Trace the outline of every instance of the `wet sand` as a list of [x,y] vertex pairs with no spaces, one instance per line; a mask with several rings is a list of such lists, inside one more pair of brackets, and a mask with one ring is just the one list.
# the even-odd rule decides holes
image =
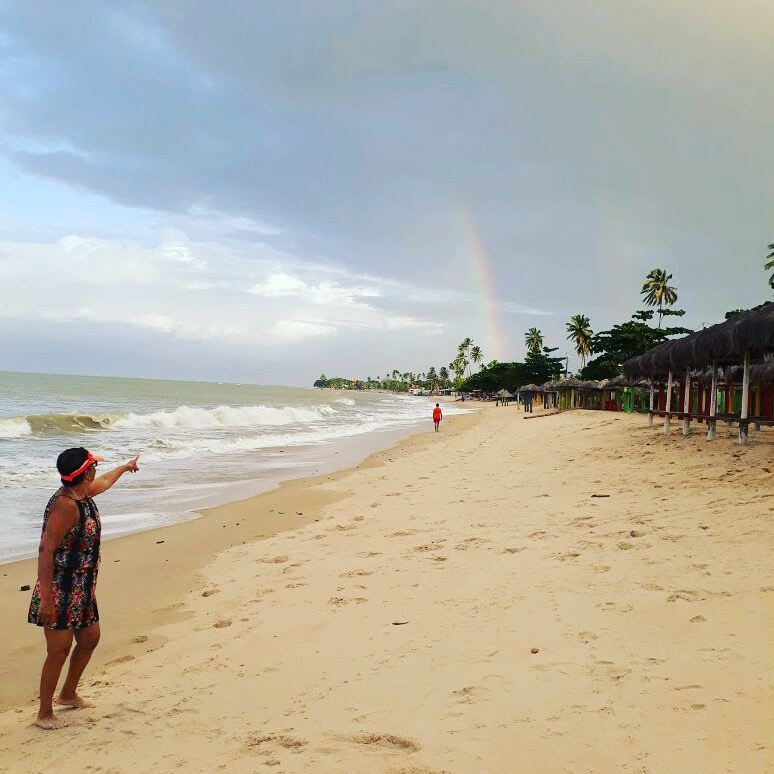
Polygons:
[[[442,433],[417,435],[341,474],[287,484],[276,491],[214,510],[198,521],[106,543],[100,594],[105,632],[101,654],[82,689],[96,708],[64,713],[70,725],[53,737],[28,726],[34,709],[30,679],[18,666],[29,655],[17,627],[29,594],[17,592],[9,613],[10,589],[22,576],[2,578],[2,612],[15,648],[3,662],[3,682],[28,699],[0,714],[0,767],[13,771],[142,770],[331,772],[767,771],[773,764],[768,729],[774,707],[771,674],[774,433],[765,430],[741,448],[728,437],[708,444],[698,432],[688,438],[648,430],[643,417],[578,411],[526,421],[514,407],[490,407],[444,424]],[[62,768],[61,747],[67,748],[69,768]]]

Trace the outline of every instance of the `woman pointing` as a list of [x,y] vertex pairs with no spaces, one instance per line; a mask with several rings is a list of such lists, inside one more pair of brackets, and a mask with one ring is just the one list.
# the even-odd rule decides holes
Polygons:
[[77,693],[78,682],[100,639],[99,616],[95,594],[100,555],[101,524],[98,509],[92,498],[108,490],[124,473],[138,471],[138,457],[98,477],[95,470],[102,458],[96,457],[84,448],[70,448],[60,454],[56,462],[62,485],[49,500],[44,513],[38,564],[38,578],[29,608],[28,621],[44,628],[47,651],[40,680],[40,704],[36,724],[43,729],[55,729],[63,725],[53,713],[53,697],[62,668],[75,641],[66,678],[57,700],[60,705],[76,708],[87,706]]

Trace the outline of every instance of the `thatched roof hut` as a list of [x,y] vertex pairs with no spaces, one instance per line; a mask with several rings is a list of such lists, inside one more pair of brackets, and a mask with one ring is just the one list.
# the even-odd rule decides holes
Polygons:
[[[672,413],[683,414],[683,433],[688,434],[691,416],[690,401],[693,381],[711,385],[711,396],[715,395],[718,383],[718,367],[723,368],[727,384],[742,382],[742,406],[739,418],[741,442],[747,439],[747,420],[750,409],[750,384],[762,385],[771,383],[774,369],[770,356],[774,351],[774,302],[767,302],[756,308],[679,339],[664,342],[643,355],[627,360],[623,367],[624,376],[631,380],[647,377],[653,380],[669,375],[665,415],[665,432],[669,427],[669,418]],[[672,380],[674,374],[679,374],[684,383],[682,412],[671,412]],[[714,437],[715,397],[711,403],[708,437]],[[756,395],[756,404],[760,404],[760,395]]]
[[562,379],[554,382],[553,386],[555,390],[578,388],[584,385],[582,381],[573,377]]
[[702,368],[712,365],[713,361],[719,366],[736,365],[742,362],[746,351],[752,362],[761,362],[766,353],[774,351],[774,302],[767,302],[754,309],[702,330],[678,339],[664,342],[643,355],[627,360],[623,367],[623,374],[630,379],[663,376],[670,370],[682,372],[689,368]]

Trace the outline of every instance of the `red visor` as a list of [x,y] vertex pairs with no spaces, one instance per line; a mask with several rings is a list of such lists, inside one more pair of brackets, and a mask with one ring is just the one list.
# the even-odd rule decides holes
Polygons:
[[78,469],[67,475],[60,475],[61,480],[68,483],[70,482],[83,473],[94,463],[104,461],[104,458],[94,456],[89,452],[86,460]]

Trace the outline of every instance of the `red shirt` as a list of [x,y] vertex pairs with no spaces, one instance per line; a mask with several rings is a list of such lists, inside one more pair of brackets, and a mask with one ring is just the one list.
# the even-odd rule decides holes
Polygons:
[[442,417],[442,412],[439,406],[433,409],[433,422],[437,422],[441,421]]

